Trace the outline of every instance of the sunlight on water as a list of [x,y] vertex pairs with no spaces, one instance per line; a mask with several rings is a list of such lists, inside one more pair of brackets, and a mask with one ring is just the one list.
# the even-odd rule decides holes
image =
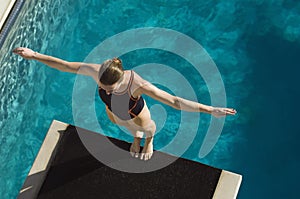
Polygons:
[[[208,52],[216,63],[222,76],[226,88],[228,105],[236,108],[241,114],[234,118],[227,118],[222,134],[213,151],[203,159],[199,159],[198,152],[208,127],[210,120],[208,115],[201,116],[200,127],[194,142],[184,157],[215,166],[230,169],[235,143],[246,142],[241,127],[247,123],[249,110],[243,107],[239,107],[239,103],[250,94],[252,87],[246,79],[252,73],[251,65],[255,60],[249,60],[246,50],[248,39],[254,35],[263,35],[271,30],[286,40],[296,42],[300,42],[300,17],[299,12],[300,4],[289,1],[270,1],[266,0],[246,1],[225,1],[221,3],[192,1],[169,1],[165,0],[143,1],[109,1],[83,0],[79,1],[47,0],[34,0],[26,2],[8,37],[1,50],[0,87],[1,94],[0,105],[0,145],[0,169],[1,173],[0,190],[1,198],[15,198],[36,155],[52,120],[56,119],[69,123],[73,123],[72,112],[72,93],[75,75],[61,73],[36,62],[24,60],[12,54],[11,50],[18,46],[30,47],[37,51],[72,61],[83,61],[93,48],[107,38],[125,30],[142,27],[160,27],[172,29],[183,33],[198,41]],[[205,82],[188,69],[189,65],[186,61],[169,53],[150,50],[142,50],[138,52],[131,52],[123,56],[126,70],[153,61],[171,66],[183,74],[191,82],[200,102],[210,104],[210,98]],[[158,123],[161,130],[155,141],[159,149],[170,142],[175,134],[180,116],[170,108],[158,105],[166,111],[166,122],[163,127]],[[120,129],[109,122],[105,115],[104,107],[97,98],[97,115],[105,129],[104,134],[126,140],[131,141],[131,137],[123,133]],[[159,109],[157,103],[151,99],[147,99],[154,114],[154,120],[161,119],[154,113]],[[217,87],[211,92],[219,92]]]

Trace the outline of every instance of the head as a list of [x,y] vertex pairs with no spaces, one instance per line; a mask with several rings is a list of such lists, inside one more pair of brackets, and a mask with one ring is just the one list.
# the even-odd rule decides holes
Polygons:
[[122,61],[118,58],[114,58],[109,60],[108,60],[103,63],[101,68],[99,72],[99,79],[100,83],[104,89],[110,92],[112,92],[118,86],[117,83],[123,78],[124,72],[122,64]]

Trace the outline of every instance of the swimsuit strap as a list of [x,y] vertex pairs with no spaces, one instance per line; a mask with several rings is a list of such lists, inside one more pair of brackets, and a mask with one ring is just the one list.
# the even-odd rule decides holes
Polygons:
[[[132,83],[134,74],[132,70],[130,70],[130,74],[131,72],[130,77],[130,78],[126,89],[123,90],[125,91],[119,92],[115,92],[116,95],[121,95],[125,93],[126,93],[126,91],[130,94],[128,95],[131,96],[130,92],[131,94],[130,90]],[[98,86],[98,87],[100,90],[104,89],[100,87],[102,86]]]
[[131,74],[129,82],[126,88],[127,89],[125,89],[121,92],[116,92],[113,94],[120,95],[121,95],[127,92],[131,93],[130,92],[130,90],[129,90],[131,87],[132,82],[133,78],[133,74],[131,69]]
[[131,87],[134,76],[134,74],[132,70],[131,69],[131,74],[130,79],[128,85],[128,89],[132,88]]
[[138,98],[134,98],[131,93],[131,88],[134,76],[133,70],[131,70],[131,74],[128,86],[128,93],[130,97],[131,98],[135,100]]

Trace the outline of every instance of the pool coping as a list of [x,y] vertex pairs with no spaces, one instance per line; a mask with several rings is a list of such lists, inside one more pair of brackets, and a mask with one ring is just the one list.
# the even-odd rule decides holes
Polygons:
[[[53,120],[52,124],[51,124],[44,141],[37,156],[27,177],[19,194],[18,199],[33,199],[37,197],[46,177],[59,145],[62,134],[67,128],[70,125],[56,120]],[[222,171],[218,181],[216,188],[214,192],[213,199],[236,199],[242,180],[242,176],[238,174],[223,170]]]
[[0,11],[0,30],[1,30],[5,22],[8,17],[10,12],[11,12],[11,8],[12,10],[14,3],[15,5],[16,0],[2,0],[4,1],[2,5],[1,6],[1,10],[3,10],[3,12]]
[[25,0],[4,0],[3,4],[1,4],[1,9],[2,7],[3,12],[0,13],[1,14],[0,17],[0,50],[9,32],[22,8],[24,3],[25,3]]

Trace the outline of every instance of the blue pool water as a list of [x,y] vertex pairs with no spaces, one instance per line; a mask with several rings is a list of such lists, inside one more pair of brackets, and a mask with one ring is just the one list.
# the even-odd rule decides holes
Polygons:
[[[228,106],[234,106],[239,112],[238,116],[226,119],[222,134],[213,150],[203,159],[198,158],[198,151],[211,118],[207,115],[201,115],[200,126],[194,141],[183,157],[242,174],[243,181],[238,198],[246,199],[259,198],[297,198],[297,183],[299,176],[297,170],[300,166],[297,150],[300,129],[297,124],[299,95],[300,35],[300,4],[293,1],[275,1],[266,0],[210,2],[180,0],[168,1],[164,0],[142,1],[109,1],[83,0],[74,2],[70,0],[34,0],[26,2],[0,52],[1,57],[0,80],[1,99],[0,104],[1,111],[0,118],[0,196],[5,199],[15,198],[41,145],[50,123],[54,119],[73,124],[72,105],[72,97],[73,87],[76,76],[72,74],[62,73],[36,62],[23,60],[10,52],[13,48],[19,46],[26,46],[38,51],[72,61],[83,61],[94,48],[102,41],[116,34],[129,29],[144,27],[159,27],[172,29],[184,33],[199,42],[214,59],[222,76],[226,90]],[[153,49],[141,49],[122,56],[126,70],[141,64],[155,62],[171,66],[189,79],[200,102],[210,104],[210,98],[205,83],[200,76],[194,76],[189,63],[174,54]],[[156,136],[155,145],[158,149],[169,143],[174,136],[181,116],[179,112],[163,105],[168,115],[165,124],[161,124],[159,115],[154,113],[153,117],[162,129]],[[103,106],[97,98],[96,110],[105,134],[130,141],[130,137],[111,124],[105,116]],[[158,103],[146,97],[149,106],[153,107]],[[162,89],[169,90],[162,85]]]

